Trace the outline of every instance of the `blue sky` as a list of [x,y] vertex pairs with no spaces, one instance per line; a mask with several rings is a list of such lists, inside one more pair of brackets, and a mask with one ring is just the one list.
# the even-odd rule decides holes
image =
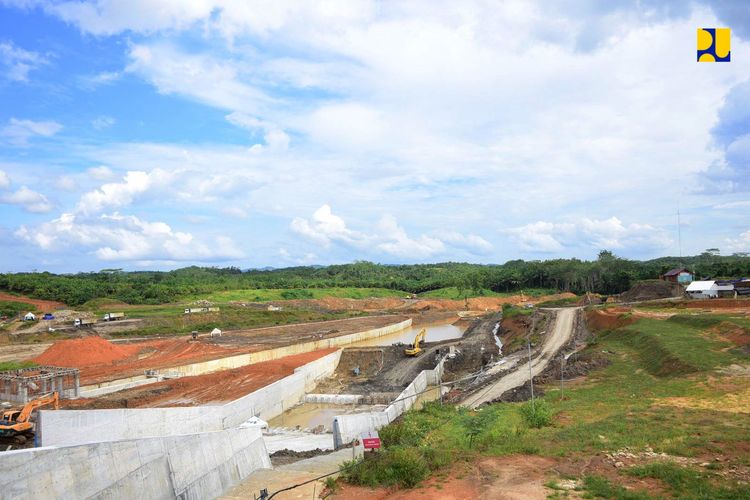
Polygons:
[[[691,254],[716,246],[724,253],[750,252],[750,8],[744,1],[691,2],[623,1],[374,2],[349,0],[308,2],[216,0],[98,0],[90,2],[50,0],[0,0],[0,271],[86,271],[104,268],[167,269],[193,264],[250,267],[340,263],[363,259],[386,263],[460,261],[495,263],[517,258],[593,257],[603,248],[634,259],[678,254],[676,210],[682,213],[682,253]],[[732,28],[732,63],[697,64],[695,39],[698,26]]]

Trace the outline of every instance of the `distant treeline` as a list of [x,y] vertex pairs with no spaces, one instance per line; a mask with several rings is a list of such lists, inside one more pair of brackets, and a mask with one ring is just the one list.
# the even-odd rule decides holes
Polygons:
[[218,268],[190,267],[168,272],[125,272],[118,270],[62,275],[47,273],[0,274],[0,289],[24,294],[36,298],[61,301],[71,305],[79,305],[96,298],[109,298],[133,304],[153,304],[171,302],[183,297],[225,290],[264,288],[292,289],[334,287],[377,287],[419,293],[445,287],[455,287],[464,291],[488,289],[497,292],[509,292],[531,288],[550,288],[578,293],[590,292],[613,294],[625,291],[636,281],[654,279],[671,268],[685,266],[700,278],[750,276],[750,257],[742,255],[720,256],[710,252],[691,257],[666,257],[645,261],[622,259],[607,251],[601,251],[597,260],[559,259],[540,261],[513,260],[501,265],[485,265],[449,262],[434,264],[404,265],[386,265],[363,262],[323,267],[297,267],[280,269],[243,271],[237,268]]

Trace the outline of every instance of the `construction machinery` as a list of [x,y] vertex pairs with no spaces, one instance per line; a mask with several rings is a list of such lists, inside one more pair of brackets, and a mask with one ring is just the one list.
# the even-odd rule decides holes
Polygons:
[[419,355],[422,351],[421,346],[420,348],[420,343],[423,342],[426,334],[426,329],[422,328],[418,334],[415,337],[414,343],[409,346],[410,347],[404,350],[405,355],[414,357]]
[[8,410],[3,412],[0,422],[0,436],[15,438],[17,442],[22,443],[26,441],[28,435],[32,433],[34,425],[31,421],[32,413],[39,408],[52,404],[55,410],[59,409],[59,397],[58,392],[54,392],[48,395],[43,396],[28,402],[24,405],[22,409]]

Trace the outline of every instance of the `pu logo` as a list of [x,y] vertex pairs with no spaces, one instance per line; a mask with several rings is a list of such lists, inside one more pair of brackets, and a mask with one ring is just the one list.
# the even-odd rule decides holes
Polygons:
[[729,62],[731,59],[730,42],[730,28],[699,28],[697,31],[697,58],[698,62]]

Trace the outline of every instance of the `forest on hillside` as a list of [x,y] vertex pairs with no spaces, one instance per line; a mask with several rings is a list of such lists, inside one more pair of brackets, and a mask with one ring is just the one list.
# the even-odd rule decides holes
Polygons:
[[433,264],[387,265],[363,262],[340,265],[298,267],[264,270],[241,270],[237,268],[189,267],[167,272],[151,271],[127,272],[110,268],[97,272],[59,275],[45,272],[0,274],[0,289],[42,299],[57,300],[75,306],[97,298],[109,298],[133,304],[152,304],[172,302],[182,297],[225,290],[272,288],[291,289],[336,287],[375,287],[419,293],[446,287],[455,287],[461,290],[478,290],[487,289],[498,292],[510,292],[531,288],[548,288],[577,293],[592,292],[609,295],[626,291],[636,281],[658,278],[660,274],[674,267],[687,267],[699,278],[750,277],[750,258],[745,254],[722,256],[711,249],[697,256],[687,257],[664,257],[646,261],[638,261],[621,258],[606,250],[601,252],[596,260],[558,259],[539,261],[512,260],[500,265],[486,265],[450,262]]

